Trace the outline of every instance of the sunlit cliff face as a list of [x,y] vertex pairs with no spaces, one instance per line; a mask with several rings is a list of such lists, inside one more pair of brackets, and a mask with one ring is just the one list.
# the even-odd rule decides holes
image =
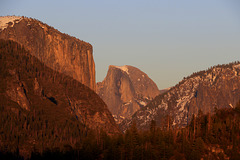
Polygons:
[[13,40],[24,46],[32,55],[36,57],[45,64],[49,67],[55,70],[70,76],[94,90],[96,89],[95,74],[95,65],[92,52],[92,48],[91,44],[82,41],[76,38],[70,36],[66,34],[61,33],[52,27],[37,20],[23,17],[10,16],[8,17],[0,17],[0,38]]
[[134,67],[130,66],[116,66],[110,65],[107,75],[103,82],[97,83],[97,92],[99,95],[105,102],[107,104],[117,123],[120,123],[123,119],[131,117],[134,113],[142,107],[145,107],[148,102],[160,93],[156,85],[145,73]]

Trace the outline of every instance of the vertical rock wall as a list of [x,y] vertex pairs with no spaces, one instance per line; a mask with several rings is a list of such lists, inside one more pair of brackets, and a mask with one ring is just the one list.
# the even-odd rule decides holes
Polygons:
[[19,43],[29,50],[32,55],[36,57],[45,64],[49,67],[55,70],[70,76],[82,83],[90,88],[95,91],[96,86],[95,79],[95,65],[93,57],[93,52],[92,45],[88,43],[82,41],[78,39],[62,33],[55,29],[37,20],[29,18],[22,18],[15,23],[10,25],[1,31],[0,32],[0,38],[13,40]]

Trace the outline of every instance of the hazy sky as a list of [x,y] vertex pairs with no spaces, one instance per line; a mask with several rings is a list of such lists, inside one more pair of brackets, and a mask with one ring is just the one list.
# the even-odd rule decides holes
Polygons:
[[74,1],[68,0],[43,0],[39,1],[29,0],[1,0],[0,5],[0,16],[13,15],[25,16],[35,18],[54,27],[60,31],[76,37],[82,40],[89,42],[93,45],[96,68],[96,81],[102,81],[106,75],[109,65],[132,65],[140,69],[149,75],[156,83],[160,89],[166,88],[174,85],[187,76],[194,72],[206,69],[214,65],[240,60],[240,0],[129,0],[78,0]]

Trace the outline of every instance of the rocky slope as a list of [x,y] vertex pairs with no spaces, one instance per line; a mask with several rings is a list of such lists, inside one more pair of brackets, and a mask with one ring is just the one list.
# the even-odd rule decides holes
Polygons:
[[34,56],[49,67],[61,73],[63,73],[77,80],[95,91],[96,86],[95,77],[95,65],[93,57],[92,48],[91,44],[82,41],[78,39],[62,33],[55,29],[35,19],[23,17],[9,16],[4,17],[0,17],[0,38],[7,40],[13,40],[24,46]]
[[120,67],[110,65],[106,78],[101,82],[97,83],[97,93],[104,101],[107,104],[117,123],[120,123],[123,119],[128,118],[134,113],[142,107],[146,106],[148,102],[160,93],[156,85],[145,73],[138,69],[134,67],[130,66],[124,66]]
[[214,112],[214,108],[234,107],[240,98],[240,63],[238,62],[229,64],[225,65],[219,65],[207,70],[192,74],[192,75],[184,79],[175,86],[165,93],[158,96],[145,107],[135,113],[132,118],[124,121],[120,124],[122,130],[126,130],[132,122],[134,120],[139,128],[143,129],[149,126],[151,120],[155,120],[158,126],[166,125],[166,121],[169,126],[185,126],[190,120],[193,114],[197,114],[200,109],[203,113]]
[[77,120],[86,127],[95,130],[102,130],[110,134],[119,133],[119,129],[114,120],[106,105],[100,97],[93,91],[84,85],[70,77],[60,73],[51,69],[27,52],[19,45],[12,41],[8,41],[0,40],[0,91],[1,101],[0,105],[11,110],[15,113],[22,111],[26,113],[32,113],[35,109],[42,110],[49,121],[61,121],[68,116],[68,120],[73,119]]

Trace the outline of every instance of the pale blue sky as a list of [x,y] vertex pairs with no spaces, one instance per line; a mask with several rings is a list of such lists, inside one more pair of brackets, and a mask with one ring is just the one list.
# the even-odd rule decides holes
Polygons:
[[156,83],[160,89],[166,88],[174,85],[179,82],[182,78],[196,72],[218,64],[228,63],[233,61],[240,60],[240,0],[145,0],[81,0],[75,1],[69,0],[65,1],[61,0],[43,0],[39,1],[29,0],[1,0],[0,5],[0,16],[11,15],[27,16],[38,19],[52,26],[60,31],[76,37],[80,39],[92,43],[94,50],[94,56],[96,67],[96,81],[102,81],[106,75],[109,65],[132,65],[137,67],[148,74]]

